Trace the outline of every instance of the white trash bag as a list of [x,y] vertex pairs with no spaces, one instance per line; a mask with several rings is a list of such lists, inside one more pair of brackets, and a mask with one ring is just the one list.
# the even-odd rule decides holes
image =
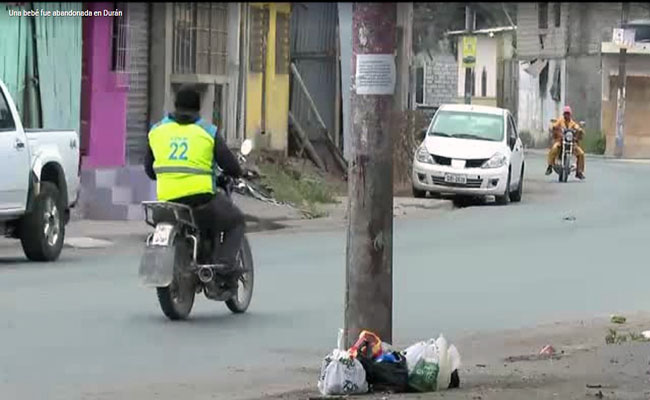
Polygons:
[[338,348],[335,350],[323,360],[318,385],[319,392],[323,395],[340,395],[363,394],[368,392],[368,385],[366,379],[366,373],[361,363],[356,359],[351,358],[349,353],[343,349],[343,330],[340,329],[338,339]]
[[438,350],[435,340],[432,339],[426,342],[424,341],[416,343],[409,347],[404,351],[404,355],[406,360],[409,374],[411,374],[416,366],[420,360],[425,358],[429,359],[429,360],[433,358],[437,364]]
[[451,376],[452,372],[459,369],[461,365],[460,355],[457,349],[454,345],[450,346],[442,334],[441,334],[435,342],[437,347],[439,364],[438,385],[438,390],[445,390],[448,388],[451,381]]

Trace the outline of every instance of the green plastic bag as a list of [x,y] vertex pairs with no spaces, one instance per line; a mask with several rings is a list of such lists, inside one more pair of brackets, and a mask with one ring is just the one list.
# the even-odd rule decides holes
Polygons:
[[418,362],[410,375],[408,380],[409,386],[412,389],[419,392],[434,392],[437,388],[437,379],[439,371],[439,366],[436,362],[428,361],[423,358],[421,358]]

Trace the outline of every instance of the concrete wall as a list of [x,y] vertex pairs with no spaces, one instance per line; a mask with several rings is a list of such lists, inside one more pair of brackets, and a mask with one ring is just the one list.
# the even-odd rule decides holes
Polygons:
[[[83,169],[90,169],[108,167],[119,167],[125,165],[126,121],[126,107],[128,86],[120,81],[120,76],[111,70],[112,29],[113,17],[97,17],[95,18],[83,18],[83,53],[85,68],[87,74],[82,91],[87,108],[85,113],[88,143],[87,148],[87,154],[82,161]],[[89,3],[90,10],[112,9],[112,3]]]
[[599,54],[601,42],[606,41],[610,41],[612,37],[612,29],[620,24],[621,16],[621,3],[615,2],[606,3],[569,3],[569,10],[571,22],[569,27],[568,44],[568,53],[571,55],[592,55]]
[[566,104],[571,106],[576,120],[583,120],[587,122],[587,132],[601,130],[601,61],[599,55],[583,55],[581,56],[567,56],[566,61],[567,72],[566,79],[567,89]]
[[[546,145],[548,138],[548,128],[550,124],[550,119],[555,118],[560,114],[566,100],[566,64],[564,60],[558,59],[548,61],[549,67],[548,75],[549,79],[546,88],[540,89],[539,76],[534,76],[526,72],[527,62],[521,61],[519,67],[519,101],[517,122],[519,131],[525,131],[529,132],[534,140],[536,147]],[[552,78],[556,68],[560,68],[561,80],[561,92],[560,101],[554,101],[551,96],[550,91],[552,84]]]
[[[561,27],[555,27],[555,10],[554,3],[548,3],[548,29],[540,30],[538,20],[538,8],[540,3],[534,2],[529,3],[518,3],[517,10],[517,53],[519,58],[523,60],[529,60],[540,57],[545,58],[557,58],[562,57],[566,54],[568,33],[567,26],[569,7],[569,3],[561,3]],[[580,7],[584,7],[584,3],[580,3]],[[572,17],[576,19],[577,15]]]
[[425,66],[424,81],[424,105],[436,107],[446,103],[456,103],[456,97],[458,77],[458,72],[457,63],[455,57],[450,53],[438,50],[434,52],[423,52],[417,55],[415,62],[417,66]]

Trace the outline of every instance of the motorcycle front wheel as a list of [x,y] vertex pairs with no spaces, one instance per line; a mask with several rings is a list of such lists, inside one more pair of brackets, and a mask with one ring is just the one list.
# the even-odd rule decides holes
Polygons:
[[192,275],[181,274],[181,271],[190,263],[189,250],[185,244],[179,239],[174,244],[175,255],[174,260],[174,277],[170,286],[157,288],[157,295],[160,306],[164,314],[171,320],[182,320],[188,317],[192,309],[195,297],[195,281]]
[[254,283],[254,269],[252,253],[249,242],[245,236],[238,257],[238,267],[247,271],[243,273],[238,282],[238,289],[236,295],[231,299],[226,301],[226,305],[230,311],[237,314],[246,312],[251,302],[252,298]]
[[571,167],[571,156],[573,155],[565,155],[563,165],[561,166],[561,170],[559,178],[560,182],[565,183],[568,181],[568,177],[570,173]]

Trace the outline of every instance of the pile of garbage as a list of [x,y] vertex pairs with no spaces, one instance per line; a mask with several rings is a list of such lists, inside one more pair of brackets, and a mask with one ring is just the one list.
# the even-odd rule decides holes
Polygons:
[[323,360],[318,385],[321,395],[355,395],[376,392],[404,393],[411,392],[431,392],[459,387],[460,383],[458,371],[461,362],[459,353],[454,345],[449,345],[442,334],[437,338],[416,343],[402,351],[394,351],[389,344],[383,342],[374,332],[362,331],[356,343],[348,350],[343,349],[343,330],[339,330],[338,347]]

